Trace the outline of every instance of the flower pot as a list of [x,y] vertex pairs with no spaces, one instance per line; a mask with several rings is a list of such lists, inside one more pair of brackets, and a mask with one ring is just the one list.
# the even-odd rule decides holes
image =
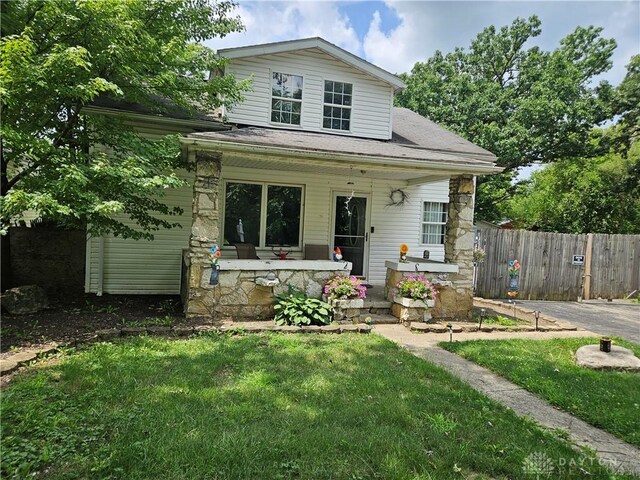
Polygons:
[[435,301],[431,299],[425,300],[414,299],[405,297],[398,296],[394,296],[393,301],[405,307],[410,308],[430,308],[435,305]]
[[343,299],[339,299],[329,298],[325,295],[323,295],[322,300],[327,303],[328,303],[336,308],[347,309],[358,309],[364,307],[364,299],[360,298]]

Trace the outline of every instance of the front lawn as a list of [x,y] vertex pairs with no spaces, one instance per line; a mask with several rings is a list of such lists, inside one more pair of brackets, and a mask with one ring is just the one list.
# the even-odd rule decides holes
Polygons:
[[47,479],[99,478],[146,479],[490,479],[524,478],[523,467],[525,460],[535,478],[536,460],[549,458],[560,474],[560,465],[571,465],[590,471],[590,478],[632,478],[607,474],[590,455],[575,451],[562,439],[489,400],[442,370],[414,356],[376,335],[288,335],[205,336],[184,341],[145,337],[94,345],[87,350],[66,355],[61,361],[34,366],[2,393],[2,473],[4,478],[26,478],[35,472]]
[[[580,346],[598,343],[599,338],[568,338],[548,340],[490,340],[444,343],[440,346],[492,370],[560,408],[636,446],[640,446],[640,374],[610,371],[597,371],[577,366],[575,362],[575,352]],[[640,346],[616,339],[614,343],[633,350],[636,355],[640,355]]]

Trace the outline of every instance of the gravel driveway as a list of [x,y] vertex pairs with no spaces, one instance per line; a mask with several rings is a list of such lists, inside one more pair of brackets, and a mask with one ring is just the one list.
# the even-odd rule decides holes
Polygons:
[[543,314],[547,314],[602,335],[615,336],[640,344],[640,303],[634,303],[627,301],[587,301],[582,303],[572,302],[540,301],[522,301],[516,303],[531,309],[540,310]]

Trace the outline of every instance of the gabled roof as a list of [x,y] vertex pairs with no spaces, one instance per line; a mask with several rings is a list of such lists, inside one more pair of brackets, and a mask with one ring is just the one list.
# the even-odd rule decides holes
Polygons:
[[348,64],[392,86],[397,90],[402,89],[407,85],[397,76],[319,37],[312,37],[310,38],[240,47],[223,49],[216,51],[220,56],[231,59],[288,52],[299,50],[315,48],[319,49],[331,56]]

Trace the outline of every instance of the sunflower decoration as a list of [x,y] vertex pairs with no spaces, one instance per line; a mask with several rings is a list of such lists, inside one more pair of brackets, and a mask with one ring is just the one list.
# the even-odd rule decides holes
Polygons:
[[402,243],[400,246],[400,262],[406,263],[407,261],[407,255],[409,248],[407,244]]

